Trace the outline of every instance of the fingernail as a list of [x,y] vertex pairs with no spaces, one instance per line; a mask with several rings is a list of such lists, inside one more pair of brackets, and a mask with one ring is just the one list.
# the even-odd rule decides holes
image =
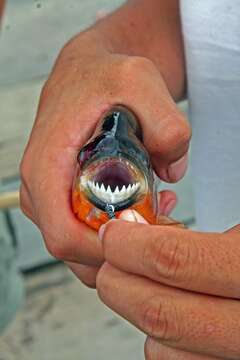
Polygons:
[[169,216],[170,214],[173,210],[175,208],[176,202],[175,200],[171,200],[167,205],[164,210],[163,212],[165,216]]
[[175,182],[181,179],[184,175],[186,171],[188,163],[188,154],[185,154],[184,156],[174,163],[171,164],[168,168],[168,176],[170,181]]
[[104,223],[103,225],[101,225],[98,231],[98,236],[100,241],[102,241],[104,234],[106,226]]
[[121,213],[119,218],[122,220],[128,221],[131,222],[135,222],[147,224],[147,222],[139,213],[134,210],[126,210]]

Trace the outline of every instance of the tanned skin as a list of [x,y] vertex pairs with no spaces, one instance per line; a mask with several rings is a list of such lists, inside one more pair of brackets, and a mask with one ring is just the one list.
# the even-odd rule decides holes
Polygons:
[[[100,118],[115,104],[121,104],[132,110],[138,118],[143,130],[144,144],[149,153],[156,172],[161,179],[170,182],[176,182],[183,176],[187,167],[187,153],[191,133],[189,125],[184,116],[176,106],[175,101],[181,99],[185,92],[185,74],[184,57],[178,0],[131,0],[120,8],[74,38],[66,44],[60,53],[50,76],[43,89],[35,122],[21,165],[21,206],[26,215],[41,229],[47,247],[52,255],[69,263],[77,263],[78,269],[77,274],[84,282],[94,286],[97,269],[104,259],[97,234],[74,218],[70,202],[73,179],[76,166],[77,153],[93,132]],[[161,194],[160,206],[164,215],[169,212],[169,204],[175,205],[177,196],[168,191]],[[85,274],[81,277],[82,265],[90,266],[91,281],[86,281],[86,266],[83,270]]]

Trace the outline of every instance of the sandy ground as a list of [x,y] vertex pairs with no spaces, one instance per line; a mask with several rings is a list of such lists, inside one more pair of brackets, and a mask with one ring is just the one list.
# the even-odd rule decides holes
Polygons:
[[120,360],[124,359],[139,360],[143,359],[144,336],[125,321],[106,308],[99,300],[95,290],[86,289],[62,264],[47,269],[36,274],[25,277],[26,293],[25,305],[0,339],[0,360],[109,360]]

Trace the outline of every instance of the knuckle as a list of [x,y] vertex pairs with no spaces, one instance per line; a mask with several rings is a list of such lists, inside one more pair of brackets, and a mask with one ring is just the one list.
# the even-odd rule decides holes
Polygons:
[[108,290],[110,287],[110,286],[108,278],[108,270],[109,266],[106,262],[100,269],[98,273],[97,272],[96,282],[96,286],[98,293],[99,296],[102,301],[104,301],[105,296],[104,295]]
[[48,98],[49,95],[51,91],[51,82],[48,78],[48,80],[46,80],[41,90],[40,99],[40,103],[43,99]]
[[[48,100],[53,98],[54,94],[56,94],[58,87],[62,88],[66,79],[67,78],[61,78],[61,71],[57,71],[56,69],[60,68],[60,65],[55,65],[55,70],[50,74],[48,79],[47,79],[43,85],[41,90],[38,108],[38,112],[36,120],[36,123],[38,123],[38,119],[44,106],[46,106],[47,103],[48,105]],[[64,68],[63,69],[64,72],[67,73],[68,69]]]
[[188,122],[182,114],[180,115],[179,115],[177,120],[175,124],[175,127],[173,133],[175,137],[176,137],[184,143],[189,142],[191,135],[191,130],[190,126]]
[[156,71],[154,63],[149,59],[144,57],[138,56],[131,56],[124,58],[124,59],[121,63],[121,74],[124,78],[128,77],[126,78],[132,77],[130,78],[136,79],[136,75],[142,75],[142,73],[151,72]]
[[31,147],[31,142],[29,138],[29,140],[23,156],[20,163],[19,168],[19,172],[21,181],[25,186],[28,190],[30,190],[31,184],[31,178],[34,173],[33,168],[33,163],[34,163],[33,159],[33,155]]
[[159,248],[156,249],[156,253],[154,257],[154,264],[157,274],[161,275],[160,274],[169,279],[175,279],[178,277],[182,270],[182,250],[179,241],[175,239],[176,240],[170,241],[164,241]]
[[149,360],[153,359],[152,355],[151,354],[151,350],[149,346],[147,341],[146,340],[144,347],[144,353],[145,357],[144,355],[145,360]]
[[160,301],[155,301],[154,302],[152,298],[151,301],[146,304],[145,303],[143,304],[142,315],[142,325],[141,325],[143,329],[149,336],[156,337],[165,338],[167,337],[168,325],[168,321],[166,317],[166,314],[164,314],[165,309],[163,309],[163,303]]
[[184,143],[188,143],[190,141],[191,135],[191,128],[189,123],[186,119],[183,114],[180,114],[178,117],[178,121],[175,123],[179,126],[177,126],[176,134],[180,140]]
[[76,51],[79,47],[79,42],[78,37],[74,37],[67,41],[63,47],[61,49],[59,53],[57,61],[58,60],[67,59],[71,58],[70,59],[74,58],[75,59],[77,58]]
[[188,122],[182,114],[177,113],[172,115],[171,118],[171,122],[168,127],[168,131],[166,135],[166,146],[173,146],[177,147],[181,146],[183,148],[187,149],[191,136],[191,130],[190,126]]
[[[188,149],[191,136],[191,130],[190,126],[188,122],[182,114],[175,108],[167,109],[167,113],[161,118],[161,122],[162,126],[158,126],[148,134],[148,139],[144,140],[149,143],[149,148],[151,153],[161,156],[163,160],[166,154],[170,157],[176,157],[176,154],[183,155]],[[163,128],[165,129],[163,133]]]
[[157,360],[160,354],[159,351],[159,343],[156,343],[157,340],[154,339],[150,337],[147,337],[147,338],[144,345],[144,350],[145,360]]
[[94,289],[96,288],[96,280],[90,279],[88,279],[90,278],[86,276],[83,276],[79,277],[79,279],[83,284],[89,288]]
[[90,289],[96,289],[96,283],[92,281],[93,282],[85,281],[82,279],[80,279],[82,283]]
[[[116,228],[115,226],[117,225],[115,221],[116,220],[111,220],[113,221],[109,221],[105,226],[105,230],[104,232],[102,242],[103,240],[103,245],[106,245],[108,241],[108,239],[114,240],[114,238],[117,234]],[[108,250],[108,247],[107,247],[103,249],[106,251]]]
[[104,273],[103,268],[101,268],[97,275],[96,280],[96,286],[98,293],[98,294],[101,299],[102,290],[104,287],[104,281],[105,281],[104,277]]
[[74,275],[85,285],[90,288],[96,288],[96,279],[97,273],[99,269],[98,267],[91,266],[82,264],[78,262],[79,263],[74,263],[66,261],[65,260],[65,264]]
[[51,255],[55,258],[59,260],[65,261],[66,260],[71,260],[69,259],[68,258],[68,246],[66,242],[64,242],[57,238],[55,234],[48,230],[49,231],[42,231],[41,229],[45,244],[47,249],[50,254]]
[[24,215],[28,218],[33,221],[33,219],[30,209],[26,206],[25,205],[23,201],[22,201],[20,197],[20,204],[19,202],[20,209]]
[[159,342],[157,340],[150,337],[147,337],[144,347],[145,360],[157,360],[159,359],[164,360],[168,360],[170,359],[169,354],[166,347],[164,346]]
[[147,337],[146,342],[145,340],[144,348],[145,360],[153,360],[154,358],[153,350],[152,347],[151,338]]
[[19,196],[19,204],[20,208],[25,215],[29,217],[30,211],[29,206],[27,204],[26,195],[23,191],[23,186],[22,184],[20,189]]
[[150,337],[162,339],[160,340],[164,341],[173,341],[178,342],[182,338],[182,334],[180,332],[179,320],[176,307],[169,300],[163,299],[158,296],[154,296],[153,298],[147,301],[141,305],[143,307],[140,309],[142,316],[142,322],[140,325],[144,332],[148,334]]
[[27,158],[28,156],[28,155],[26,151],[22,158],[20,164],[19,169],[20,175],[22,182],[26,183],[27,181],[29,170],[29,163]]
[[[44,114],[44,109],[48,106],[50,99],[53,99],[56,93],[58,88],[62,88],[64,86],[64,82],[67,78],[61,78],[60,73],[61,75],[61,71],[58,71],[54,70],[49,76],[49,77],[45,82],[42,87],[39,100],[37,116],[36,115],[35,126],[39,126],[39,122],[41,118],[41,115]],[[67,73],[69,69],[63,69],[63,72]]]
[[166,234],[164,233],[161,238],[162,239],[157,238],[152,240],[151,244],[146,245],[143,257],[143,266],[149,268],[153,272],[160,278],[174,281],[178,281],[186,280],[190,273],[191,268],[190,263],[190,251],[188,243],[182,242],[176,238],[168,239]]
[[65,260],[62,252],[62,248],[60,251],[60,248],[56,243],[51,241],[47,238],[44,236],[46,248],[50,255],[59,260]]
[[30,212],[28,208],[25,204],[23,198],[22,200],[21,195],[19,201],[19,206],[22,212],[26,217],[30,218]]

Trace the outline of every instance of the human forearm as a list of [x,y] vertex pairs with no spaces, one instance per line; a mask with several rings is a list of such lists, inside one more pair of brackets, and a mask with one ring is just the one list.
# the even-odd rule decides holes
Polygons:
[[176,100],[181,99],[185,92],[185,74],[184,53],[182,39],[178,0],[130,0],[123,6],[71,40],[65,47],[63,53],[67,58],[71,58],[91,56],[103,51],[133,56],[139,56],[147,58],[153,62],[161,74],[172,96]]
[[185,71],[184,56],[178,0],[130,0],[122,7],[95,25],[93,29],[102,35],[109,43],[113,52],[117,52],[130,55],[144,56],[152,60],[161,73],[173,97],[177,100],[183,96],[185,89]]

